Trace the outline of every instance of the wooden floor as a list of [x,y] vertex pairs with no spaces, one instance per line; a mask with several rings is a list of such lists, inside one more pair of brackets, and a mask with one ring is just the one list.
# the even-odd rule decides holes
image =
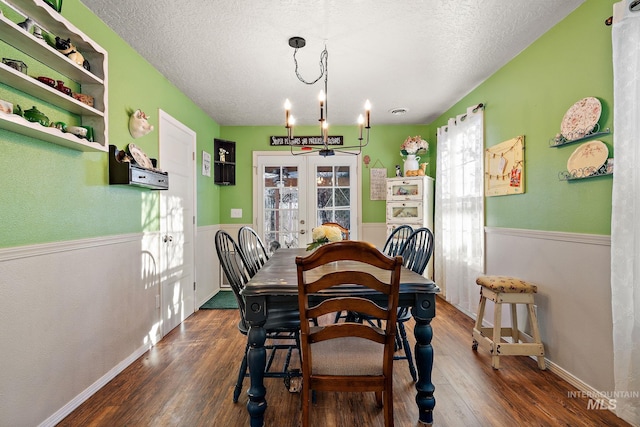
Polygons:
[[[236,405],[232,401],[232,393],[245,340],[236,328],[238,312],[234,310],[200,310],[63,420],[58,426],[249,426],[245,392]],[[608,410],[587,409],[587,399],[567,396],[575,388],[548,371],[539,371],[535,360],[525,357],[502,357],[500,371],[492,370],[488,353],[471,349],[472,320],[438,297],[437,316],[433,322],[435,359],[433,373],[436,400],[434,426],[628,426]],[[319,393],[311,411],[312,425],[356,427],[383,426],[383,412],[376,407],[374,395]],[[266,426],[299,426],[299,394],[288,392],[281,379],[266,379],[268,406],[265,418]],[[416,426],[418,417],[415,402],[415,390],[405,361],[396,361],[394,369],[394,415],[396,427]],[[414,329],[410,322],[408,330]]]

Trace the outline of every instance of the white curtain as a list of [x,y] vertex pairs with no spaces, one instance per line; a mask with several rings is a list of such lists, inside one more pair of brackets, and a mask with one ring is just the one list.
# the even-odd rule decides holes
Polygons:
[[442,289],[446,299],[464,312],[471,314],[477,310],[478,290],[474,280],[484,272],[484,201],[483,194],[484,110],[475,106],[467,108],[467,113],[448,120],[448,124],[438,129],[437,136],[437,159],[435,225],[435,281]]
[[613,325],[614,367],[616,410],[617,415],[635,425],[640,425],[640,407],[637,396],[640,391],[640,167],[640,81],[640,12],[631,12],[628,7],[630,0],[614,4],[614,22],[612,30],[614,82],[614,145],[615,163],[612,196],[611,245],[611,282]]

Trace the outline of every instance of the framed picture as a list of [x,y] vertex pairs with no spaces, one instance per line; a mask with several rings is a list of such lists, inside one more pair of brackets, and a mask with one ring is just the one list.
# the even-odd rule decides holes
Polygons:
[[485,197],[515,194],[522,194],[525,190],[524,183],[525,179],[524,166],[524,136],[519,136],[485,149]]
[[209,152],[203,151],[202,154],[202,175],[205,176],[210,177],[211,175],[211,156]]

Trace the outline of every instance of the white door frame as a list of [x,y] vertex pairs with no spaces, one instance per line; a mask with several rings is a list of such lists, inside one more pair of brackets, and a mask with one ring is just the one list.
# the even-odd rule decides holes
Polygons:
[[[288,152],[282,151],[253,151],[252,162],[253,175],[252,186],[253,202],[252,211],[253,213],[252,224],[255,229],[258,229],[258,218],[259,205],[263,200],[263,196],[258,194],[258,187],[257,180],[262,178],[258,176],[258,158],[266,156],[277,156],[281,157],[286,156]],[[356,238],[361,240],[362,230],[362,170],[360,163],[360,155],[356,155],[357,159],[355,163],[355,171],[356,185],[358,190],[356,200],[356,210],[355,221],[358,233]],[[336,153],[336,156],[353,156],[352,154]],[[313,156],[318,154],[309,154],[305,156]],[[307,171],[301,171],[306,176]],[[308,233],[312,232],[309,228]]]
[[[193,217],[192,221],[191,250],[193,252],[191,257],[192,263],[191,267],[193,276],[194,285],[189,284],[187,288],[190,292],[194,292],[192,296],[194,307],[189,308],[190,313],[195,312],[198,308],[197,303],[195,284],[197,281],[195,259],[196,234],[197,234],[196,224],[197,206],[197,172],[195,155],[196,149],[197,135],[194,131],[159,108],[159,127],[161,128],[163,122],[168,123],[180,129],[191,137],[190,146],[190,151],[193,153],[191,157],[192,173],[192,207]],[[166,257],[167,255],[162,240],[163,236],[167,235],[166,221],[160,220],[160,246],[161,244],[160,257]],[[162,331],[163,336],[169,332],[164,323],[164,314],[161,314],[161,320],[163,324]],[[159,152],[162,153],[162,131],[160,128],[159,133]],[[162,292],[160,292],[161,296],[161,307],[165,307],[166,301],[162,301]],[[161,261],[160,265],[167,265],[167,262]],[[169,173],[169,186],[171,186],[171,177]],[[162,198],[164,193],[160,190],[160,198]],[[163,283],[160,283],[160,289],[162,290]],[[159,160],[162,161],[162,155]],[[162,207],[162,200],[160,202]]]

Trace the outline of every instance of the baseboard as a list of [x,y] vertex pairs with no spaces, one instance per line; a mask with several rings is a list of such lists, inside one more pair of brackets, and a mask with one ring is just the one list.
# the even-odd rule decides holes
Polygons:
[[151,348],[151,345],[143,345],[128,357],[117,365],[65,405],[40,424],[39,427],[52,427],[56,425],[72,412],[115,377]]

